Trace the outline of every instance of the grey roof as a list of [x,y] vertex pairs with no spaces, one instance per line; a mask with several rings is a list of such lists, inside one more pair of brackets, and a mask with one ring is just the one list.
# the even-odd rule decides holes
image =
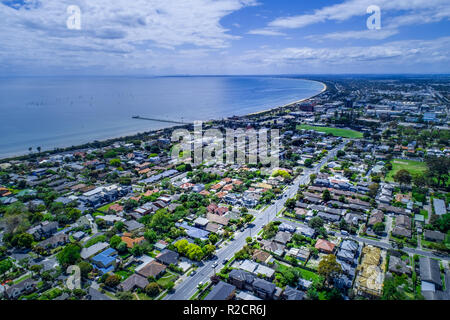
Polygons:
[[124,222],[125,225],[129,231],[133,231],[144,227],[144,225],[143,224],[138,222],[134,220],[131,220]]
[[437,198],[434,198],[433,200],[433,204],[435,212],[435,214],[439,215],[443,215],[446,214],[447,210],[446,211],[445,201],[442,200]]
[[286,300],[303,300],[305,295],[305,293],[295,289],[289,286],[287,286],[283,294]]
[[442,286],[441,282],[440,269],[438,261],[425,257],[420,257],[420,276],[422,281],[425,281],[433,283],[439,286]]
[[109,244],[105,242],[100,242],[93,245],[88,248],[83,248],[80,255],[81,255],[81,258],[86,259],[107,248],[108,246],[109,248]]
[[426,239],[429,239],[439,241],[444,241],[446,236],[445,234],[438,231],[435,231],[425,230],[424,235]]
[[341,245],[341,249],[343,249],[351,252],[355,254],[359,247],[359,246],[357,242],[355,241],[348,240],[344,240]]
[[285,244],[288,242],[289,242],[292,237],[292,235],[291,234],[287,232],[279,231],[276,235],[274,240],[280,243]]
[[124,291],[131,291],[136,287],[143,289],[149,284],[147,278],[137,274],[133,274],[124,281],[119,285],[119,288]]
[[165,264],[169,265],[172,264],[177,264],[178,262],[179,254],[173,251],[166,249],[165,248],[156,258],[157,260],[164,263]]
[[37,283],[38,282],[30,278],[29,278],[25,280],[24,280],[19,283],[15,284],[10,287],[7,288],[5,292],[6,292],[6,295],[11,296],[12,292],[13,294],[14,289],[18,289],[21,291],[30,286],[36,286]]
[[210,292],[205,298],[204,300],[224,300],[228,299],[232,295],[236,288],[234,285],[229,284],[222,281],[220,281]]
[[265,292],[269,294],[272,294],[275,290],[276,286],[275,284],[270,282],[263,279],[259,279],[259,278],[253,282],[253,286],[254,288]]
[[234,269],[229,273],[229,277],[232,279],[235,279],[241,281],[243,281],[248,284],[252,284],[253,282],[256,278],[254,275],[246,271],[238,269]]
[[392,272],[400,274],[407,273],[405,274],[409,274],[411,273],[411,269],[406,265],[406,263],[399,258],[395,256],[391,256],[389,260],[389,271]]

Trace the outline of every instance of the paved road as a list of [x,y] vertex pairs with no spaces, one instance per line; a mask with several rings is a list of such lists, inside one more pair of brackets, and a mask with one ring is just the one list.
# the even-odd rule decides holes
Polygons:
[[[343,238],[349,238],[359,242],[379,247],[387,250],[390,249],[394,249],[399,250],[392,246],[390,242],[382,241],[384,240],[377,240],[360,237],[352,235],[344,235],[337,232],[336,236]],[[436,256],[433,252],[419,249],[417,248],[403,247],[405,248],[399,249],[405,252],[412,255],[416,254],[421,255],[432,258],[444,260],[450,262],[450,256]],[[276,220],[281,221],[294,227],[300,226],[305,224],[299,221],[295,221],[281,218],[277,218]]]
[[201,282],[206,283],[214,273],[213,263],[217,261],[218,265],[215,270],[218,271],[224,266],[223,261],[225,259],[229,260],[244,246],[246,237],[254,236],[269,222],[276,218],[276,214],[282,209],[286,200],[294,196],[298,189],[299,185],[305,184],[309,183],[309,176],[313,173],[317,174],[325,163],[336,155],[337,151],[343,149],[348,140],[345,140],[344,142],[329,152],[327,156],[324,158],[313,168],[305,170],[302,175],[297,177],[291,185],[286,188],[281,198],[277,200],[264,210],[256,215],[257,217],[253,222],[253,226],[246,229],[242,232],[235,233],[234,240],[227,242],[229,243],[215,252],[218,259],[209,261],[204,261],[202,265],[197,269],[197,273],[178,284],[175,288],[175,292],[167,295],[164,299],[173,300],[188,300],[197,290],[197,285]]

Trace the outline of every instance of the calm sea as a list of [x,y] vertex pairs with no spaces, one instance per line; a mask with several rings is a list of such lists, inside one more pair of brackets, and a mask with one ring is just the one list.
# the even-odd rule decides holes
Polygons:
[[312,81],[271,77],[79,77],[72,78],[50,77],[0,78],[0,158],[27,153],[30,146],[35,151],[38,146],[44,150],[75,145],[92,141],[122,136],[167,127],[171,124],[131,119],[135,115],[179,121],[218,119],[235,115],[242,115],[272,108],[315,95],[323,89],[323,84]]

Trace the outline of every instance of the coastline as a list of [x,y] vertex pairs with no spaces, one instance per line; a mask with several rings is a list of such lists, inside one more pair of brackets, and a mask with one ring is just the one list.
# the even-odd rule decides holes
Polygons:
[[323,85],[323,89],[318,93],[312,96],[305,98],[292,102],[286,104],[282,106],[276,107],[269,109],[256,112],[245,115],[246,116],[250,116],[259,115],[264,113],[273,111],[291,106],[291,105],[299,103],[312,99],[317,96],[321,94],[327,90],[327,85],[324,83],[319,81],[306,79],[302,79],[305,80],[312,81],[320,83]]
[[[167,125],[169,126],[160,129],[156,129],[142,132],[137,132],[124,135],[120,136],[116,136],[99,140],[91,140],[85,143],[80,143],[75,145],[69,146],[55,147],[54,149],[42,150],[40,153],[41,155],[68,152],[75,150],[87,148],[94,143],[106,144],[127,139],[131,139],[137,137],[141,135],[146,135],[154,133],[160,131],[169,130],[178,127],[182,127],[186,125]],[[284,105],[243,115],[239,117],[248,117],[260,115],[269,112],[282,109],[301,102],[309,100],[321,94],[327,90],[327,87],[325,83],[315,80],[305,79],[301,79],[309,81],[317,82],[323,85],[322,90],[318,93],[306,98],[291,102]],[[8,162],[12,160],[29,158],[30,154],[24,153],[23,154],[0,156],[0,163]],[[211,119],[210,120],[206,120],[203,122],[220,121],[220,119]]]

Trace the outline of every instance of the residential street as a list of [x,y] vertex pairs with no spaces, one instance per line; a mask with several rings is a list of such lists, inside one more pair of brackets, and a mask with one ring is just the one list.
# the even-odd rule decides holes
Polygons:
[[257,217],[253,222],[253,227],[245,229],[245,231],[235,234],[234,240],[228,242],[226,246],[217,250],[216,253],[218,259],[214,260],[205,261],[203,265],[197,269],[197,273],[193,276],[182,282],[175,287],[175,292],[170,294],[166,295],[165,299],[172,300],[188,300],[197,290],[197,285],[201,282],[206,283],[214,273],[213,264],[217,260],[218,265],[216,271],[220,270],[224,265],[224,259],[230,260],[238,250],[244,246],[246,237],[254,236],[269,222],[275,219],[277,214],[283,207],[286,200],[294,196],[300,185],[309,183],[309,174],[318,173],[323,165],[336,155],[337,151],[343,149],[347,141],[344,142],[329,152],[327,156],[322,159],[314,168],[305,170],[303,174],[295,179],[293,183],[285,191],[282,197],[257,215]]

